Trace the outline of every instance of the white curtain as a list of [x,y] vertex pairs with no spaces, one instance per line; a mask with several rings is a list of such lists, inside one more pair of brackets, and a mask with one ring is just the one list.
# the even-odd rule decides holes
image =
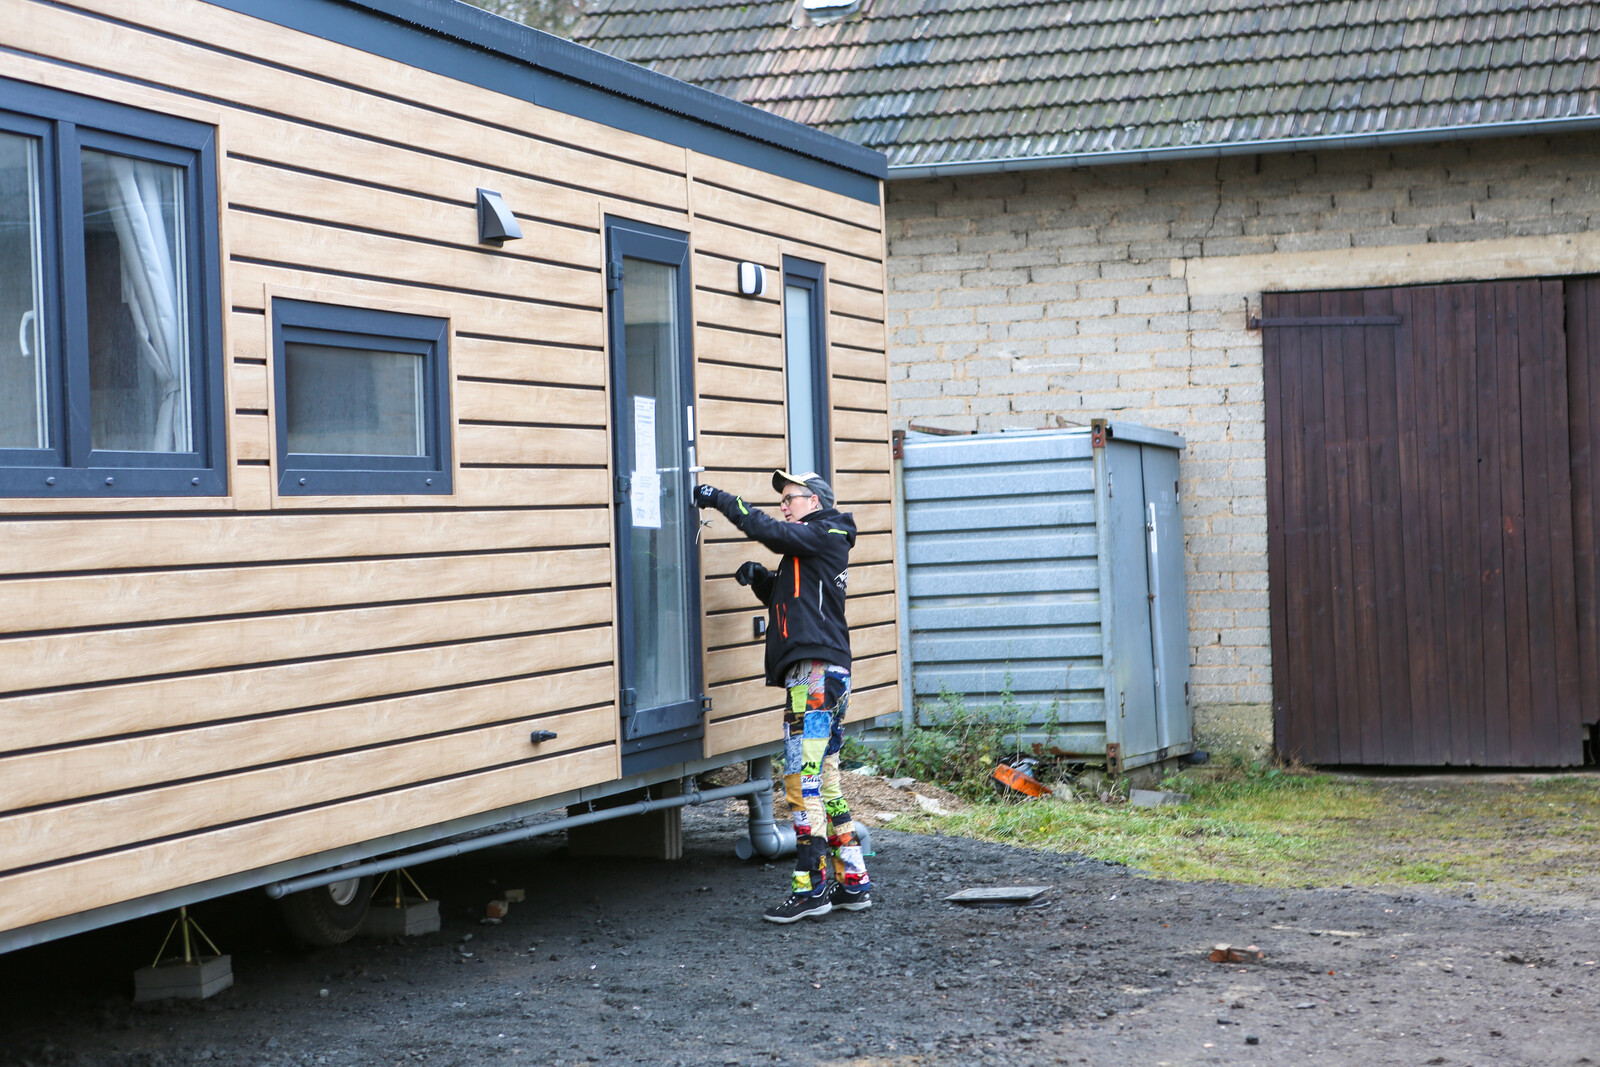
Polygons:
[[[193,449],[190,419],[190,364],[186,331],[185,295],[178,274],[183,259],[182,204],[178,170],[170,166],[106,154],[111,180],[106,187],[111,217],[120,248],[123,300],[131,311],[140,358],[153,373],[161,394],[148,450],[160,452],[187,452]],[[162,208],[169,202],[176,206],[170,231]]]

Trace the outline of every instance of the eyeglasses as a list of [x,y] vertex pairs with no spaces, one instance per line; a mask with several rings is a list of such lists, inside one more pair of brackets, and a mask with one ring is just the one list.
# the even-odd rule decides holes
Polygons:
[[780,502],[782,506],[787,506],[791,501],[799,499],[806,499],[816,494],[808,493],[798,493],[796,494],[789,494],[782,497]]

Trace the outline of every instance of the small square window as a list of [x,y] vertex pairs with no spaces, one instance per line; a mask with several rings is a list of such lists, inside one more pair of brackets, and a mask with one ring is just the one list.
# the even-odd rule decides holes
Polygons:
[[272,301],[276,417],[280,493],[301,495],[446,494],[451,491],[448,324],[444,319],[278,298]]

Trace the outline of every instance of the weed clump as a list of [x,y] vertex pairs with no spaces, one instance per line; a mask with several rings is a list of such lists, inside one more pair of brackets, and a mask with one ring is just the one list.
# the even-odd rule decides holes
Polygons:
[[[1053,707],[1045,724],[1031,723],[1028,710],[1016,701],[1008,672],[996,705],[970,709],[962,695],[942,687],[938,700],[919,707],[917,720],[933,724],[924,726],[900,724],[891,730],[887,739],[870,748],[853,740],[847,742],[846,757],[876,764],[885,777],[907,777],[935,783],[968,800],[994,799],[995,793],[990,774],[1001,761],[1026,756],[1049,745],[1056,731],[1057,710]],[[1044,744],[1024,740],[1028,733],[1047,732]]]

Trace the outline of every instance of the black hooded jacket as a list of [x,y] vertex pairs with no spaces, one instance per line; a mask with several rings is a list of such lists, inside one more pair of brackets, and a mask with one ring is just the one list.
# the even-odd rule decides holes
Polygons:
[[749,583],[757,596],[769,609],[765,656],[766,682],[772,686],[783,686],[785,670],[798,661],[813,659],[850,669],[851,659],[848,626],[845,615],[849,553],[856,540],[857,530],[852,516],[832,508],[820,508],[797,522],[781,522],[747,505],[740,497],[718,490],[713,504],[741,531],[783,557],[776,573],[759,567]]

